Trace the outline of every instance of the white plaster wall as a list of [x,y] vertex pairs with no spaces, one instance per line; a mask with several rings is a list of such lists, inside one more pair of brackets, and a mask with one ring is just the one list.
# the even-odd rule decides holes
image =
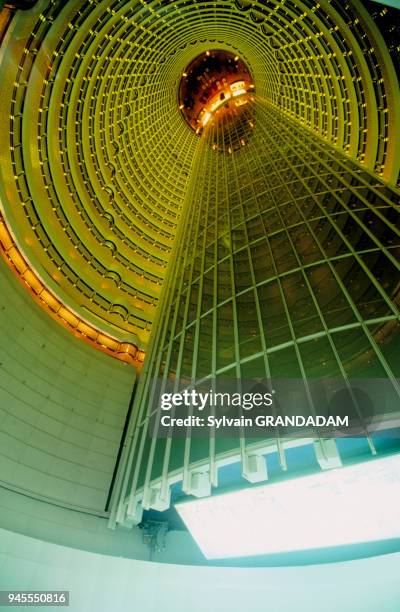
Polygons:
[[[148,612],[290,612],[398,612],[400,599],[400,553],[341,563],[301,567],[269,568],[220,568],[162,564],[100,555],[47,543],[0,529],[0,589],[50,590],[63,589],[70,591],[70,612],[124,612],[129,610]],[[57,609],[50,606],[47,610]]]
[[54,321],[36,304],[0,258],[0,483],[59,503],[99,511],[104,509],[135,376],[134,369],[100,352],[73,336]]

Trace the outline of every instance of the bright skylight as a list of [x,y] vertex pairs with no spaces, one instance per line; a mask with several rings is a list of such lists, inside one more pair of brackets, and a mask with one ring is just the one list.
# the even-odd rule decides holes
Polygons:
[[340,468],[282,482],[244,489],[230,493],[176,504],[176,508],[206,558],[211,559],[260,555],[376,541],[400,537],[400,454],[398,454],[346,467]]

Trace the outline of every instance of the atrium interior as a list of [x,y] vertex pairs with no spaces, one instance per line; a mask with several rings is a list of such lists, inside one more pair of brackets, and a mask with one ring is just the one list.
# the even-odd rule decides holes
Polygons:
[[[27,0],[0,3],[0,251],[1,282],[0,409],[0,589],[71,590],[72,610],[125,610],[128,600],[146,610],[264,610],[267,596],[274,610],[395,610],[399,597],[400,531],[378,536],[291,548],[283,520],[275,524],[276,548],[258,550],[263,532],[263,492],[286,490],[294,512],[302,509],[294,494],[314,478],[334,479],[342,470],[355,491],[364,481],[359,465],[371,475],[357,499],[347,503],[346,512],[381,511],[388,525],[397,518],[383,507],[385,491],[378,478],[400,484],[400,473],[390,474],[400,450],[400,220],[400,11],[395,2],[368,0]],[[296,381],[296,403],[277,410],[320,415],[330,381],[344,389],[354,410],[354,435],[314,430],[297,437],[275,428],[269,435],[251,435],[240,426],[226,434],[211,429],[200,436],[190,427],[163,435],[158,393],[203,385],[208,389],[263,380]],[[204,553],[200,540],[215,552],[219,536],[231,520],[230,553]],[[198,526],[202,507],[204,531],[197,539],[188,524]],[[214,499],[221,504],[222,522],[217,532],[217,509],[206,505]],[[240,495],[251,494],[240,515]],[[305,508],[297,534],[312,511]],[[343,413],[343,394],[333,408]],[[231,494],[235,513],[225,509]],[[195,501],[195,517],[186,516]],[[255,533],[254,549],[247,546]]]

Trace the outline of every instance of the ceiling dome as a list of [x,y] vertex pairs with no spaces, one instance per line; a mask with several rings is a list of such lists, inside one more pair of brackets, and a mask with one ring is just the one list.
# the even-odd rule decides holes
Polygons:
[[259,95],[393,185],[397,180],[399,165],[399,110],[396,106],[396,76],[387,47],[373,20],[359,1],[348,2],[345,12],[341,1],[275,0],[252,2],[245,0],[191,1],[183,0],[72,2],[40,2],[31,10],[18,14],[6,30],[0,64],[2,83],[0,140],[11,144],[1,152],[1,197],[4,221],[2,243],[10,262],[51,314],[105,350],[137,359],[146,349],[181,209],[190,180],[193,161],[199,140],[179,110],[178,90],[184,70],[196,57],[214,48],[239,56],[249,68]]

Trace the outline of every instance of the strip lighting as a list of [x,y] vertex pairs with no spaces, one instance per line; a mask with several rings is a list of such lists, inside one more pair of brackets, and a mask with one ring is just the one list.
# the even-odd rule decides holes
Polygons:
[[117,359],[133,365],[140,370],[146,354],[133,344],[126,342],[122,342],[106,334],[78,316],[76,312],[69,308],[53,293],[48,289],[30,266],[18,248],[4,220],[0,214],[0,251],[6,262],[33,297],[37,303],[53,317],[56,321],[60,323],[77,337],[82,339],[96,348],[112,356]]

